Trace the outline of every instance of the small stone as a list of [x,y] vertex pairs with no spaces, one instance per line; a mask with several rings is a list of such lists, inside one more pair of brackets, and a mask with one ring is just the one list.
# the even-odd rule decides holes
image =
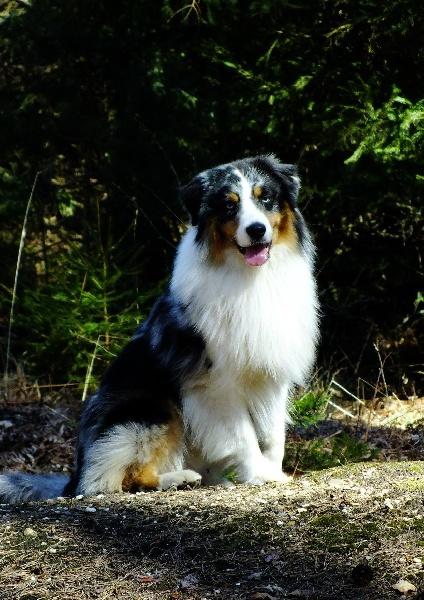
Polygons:
[[397,583],[392,586],[392,588],[398,591],[403,594],[407,594],[409,592],[415,592],[417,588],[412,583],[407,580],[401,579],[399,579]]
[[394,507],[394,505],[392,501],[388,498],[387,497],[384,501],[384,506],[385,506],[390,510],[392,510]]
[[264,557],[265,562],[272,562],[280,559],[280,555],[278,552],[274,551],[272,552],[271,552]]
[[85,511],[88,512],[93,513],[97,511],[97,509],[96,508],[92,506],[89,506],[85,508]]
[[57,549],[55,548],[49,548],[48,551],[53,554],[57,552]]
[[76,496],[75,495],[75,500],[82,500],[84,497],[85,496],[81,494]]
[[332,489],[344,489],[350,487],[349,482],[346,481],[342,479],[335,478],[331,478],[328,482],[328,487]]
[[184,578],[180,580],[180,585],[181,589],[189,589],[197,586],[199,582],[199,580],[197,576],[193,574],[187,574]]
[[25,529],[23,533],[24,533],[25,536],[30,537],[35,537],[38,535],[36,531],[33,529],[28,527],[28,528]]

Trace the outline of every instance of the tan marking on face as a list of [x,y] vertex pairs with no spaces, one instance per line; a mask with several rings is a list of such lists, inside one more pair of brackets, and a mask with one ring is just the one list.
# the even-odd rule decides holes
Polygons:
[[234,220],[230,220],[224,223],[220,223],[216,220],[213,220],[210,224],[208,229],[209,259],[216,264],[223,264],[225,250],[231,247],[235,247],[234,240],[237,229],[237,224]]
[[156,443],[152,444],[149,460],[145,464],[135,463],[127,467],[122,484],[123,491],[135,491],[140,488],[155,489],[159,486],[159,475],[161,469],[172,453],[176,451],[181,444],[183,435],[181,420],[176,412],[173,419],[169,424],[164,426],[164,432],[159,434]]
[[255,199],[258,199],[262,196],[263,192],[263,188],[261,186],[257,185],[256,184],[253,188],[253,195]]
[[297,247],[298,239],[295,226],[295,217],[293,211],[286,205],[281,212],[273,212],[268,217],[273,229],[273,244],[284,244],[294,249]]
[[238,194],[234,192],[229,192],[227,195],[228,200],[229,200],[236,203],[240,202],[240,198]]

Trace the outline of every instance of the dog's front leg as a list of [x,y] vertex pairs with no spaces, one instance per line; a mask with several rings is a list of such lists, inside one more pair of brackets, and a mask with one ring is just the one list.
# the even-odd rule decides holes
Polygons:
[[258,484],[270,481],[284,481],[285,477],[281,470],[281,462],[278,469],[274,463],[262,454],[258,441],[258,437],[251,416],[244,400],[237,397],[223,399],[221,395],[212,397],[205,394],[190,394],[184,398],[183,405],[184,418],[189,435],[191,444],[197,449],[198,457],[202,458],[202,467],[197,469],[202,473],[204,483],[209,484],[223,483],[217,475],[229,468],[234,469],[238,483],[246,483]]
[[244,480],[262,458],[255,431],[245,403],[236,396],[225,397],[221,394],[206,393],[201,390],[197,390],[183,397],[183,415],[188,437],[188,444],[191,448],[190,453],[190,464],[203,473],[210,473],[205,478],[205,482],[216,483],[218,472],[234,466],[242,468]]
[[273,480],[282,481],[286,480],[287,476],[282,473],[282,464],[284,456],[286,423],[288,419],[287,414],[287,404],[289,392],[289,386],[286,384],[279,384],[273,382],[269,386],[265,387],[260,394],[254,396],[249,398],[249,410],[265,461],[269,464],[271,471],[274,475]]

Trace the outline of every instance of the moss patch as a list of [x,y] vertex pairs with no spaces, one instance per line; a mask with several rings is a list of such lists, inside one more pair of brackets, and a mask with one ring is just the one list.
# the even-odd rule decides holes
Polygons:
[[377,524],[373,522],[358,523],[351,520],[344,515],[339,513],[321,515],[312,520],[310,524],[311,528],[310,532],[314,544],[321,548],[334,552],[338,552],[353,548],[362,546],[375,535],[378,529]]

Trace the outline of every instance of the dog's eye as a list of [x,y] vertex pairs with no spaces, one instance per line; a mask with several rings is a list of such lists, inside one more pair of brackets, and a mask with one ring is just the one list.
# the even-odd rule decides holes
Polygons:
[[274,202],[272,198],[270,197],[266,197],[266,196],[262,198],[261,199],[262,204],[266,210],[272,208]]
[[235,213],[237,209],[237,205],[234,201],[230,200],[225,200],[223,204],[224,208],[226,212],[231,214]]

